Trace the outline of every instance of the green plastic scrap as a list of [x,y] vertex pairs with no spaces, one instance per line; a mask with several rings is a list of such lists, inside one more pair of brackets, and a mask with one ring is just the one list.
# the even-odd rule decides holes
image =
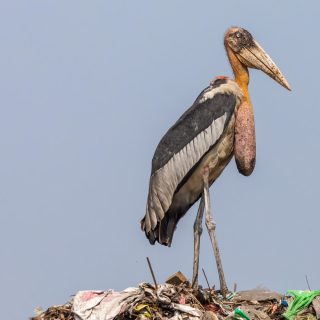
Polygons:
[[290,304],[287,310],[283,315],[286,319],[291,320],[293,320],[298,313],[309,306],[310,304],[316,296],[320,295],[320,290],[310,291],[294,290],[290,290],[286,292],[294,297],[294,301]]
[[237,315],[242,318],[247,320],[251,320],[240,308],[236,308],[234,312],[235,312],[235,315]]
[[227,317],[229,318],[240,319],[251,320],[240,308],[236,308],[230,315],[230,316]]

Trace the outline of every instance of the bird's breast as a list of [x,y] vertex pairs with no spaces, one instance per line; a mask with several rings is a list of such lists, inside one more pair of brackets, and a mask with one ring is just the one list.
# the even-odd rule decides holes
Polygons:
[[207,166],[210,168],[209,179],[211,185],[220,175],[231,159],[233,155],[234,146],[235,120],[234,114],[233,115],[224,134],[221,139],[217,144],[207,155],[203,160],[205,160],[201,164],[201,175],[203,171],[203,168]]

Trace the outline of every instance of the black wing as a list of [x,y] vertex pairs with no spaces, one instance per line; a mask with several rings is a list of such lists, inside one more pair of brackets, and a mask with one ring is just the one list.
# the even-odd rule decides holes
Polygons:
[[167,132],[160,141],[155,151],[152,161],[152,168],[151,175],[161,168],[176,154],[181,150],[200,133],[210,126],[213,122],[225,114],[227,115],[225,124],[227,124],[234,110],[236,99],[235,95],[225,94],[216,94],[213,99],[210,99],[200,103],[202,95],[210,88],[206,88],[200,95],[193,104],[178,120]]
[[161,140],[156,149],[152,162],[152,167],[147,205],[146,214],[142,222],[142,228],[152,243],[159,237],[150,235],[150,231],[156,231],[158,226],[159,221],[163,219],[171,204],[173,196],[179,187],[181,182],[193,169],[208,151],[213,148],[223,134],[235,109],[241,98],[241,91],[234,81],[229,81],[215,86],[211,86],[202,91],[194,103],[179,119],[168,131]]

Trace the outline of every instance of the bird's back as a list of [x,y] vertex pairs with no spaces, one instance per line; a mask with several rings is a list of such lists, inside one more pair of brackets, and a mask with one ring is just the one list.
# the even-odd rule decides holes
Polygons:
[[233,147],[233,131],[234,112],[240,103],[242,96],[241,90],[233,80],[220,78],[212,82],[198,97],[193,104],[166,133],[157,147],[153,158],[148,197],[145,217],[141,220],[141,226],[152,245],[156,241],[165,245],[170,245],[177,222],[199,198],[202,192],[201,168],[209,161],[216,161],[216,165],[210,177],[212,183],[231,159]]

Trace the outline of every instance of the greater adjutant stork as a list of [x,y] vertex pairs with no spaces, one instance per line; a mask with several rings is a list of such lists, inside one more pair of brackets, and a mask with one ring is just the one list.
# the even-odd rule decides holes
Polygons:
[[225,33],[224,42],[225,48],[236,80],[221,76],[216,78],[202,91],[193,104],[164,135],[156,149],[153,159],[145,217],[141,220],[141,226],[151,244],[157,242],[170,247],[177,223],[197,200],[201,198],[200,204],[194,225],[194,243],[193,286],[197,285],[198,277],[200,238],[202,231],[202,221],[204,209],[206,213],[205,223],[213,246],[220,281],[220,290],[224,296],[228,291],[223,272],[215,231],[215,224],[211,212],[209,188],[222,172],[234,155],[239,172],[247,177],[251,174],[255,166],[256,152],[255,131],[253,109],[248,90],[249,78],[248,68],[255,68],[264,72],[288,90],[291,88],[279,69],[248,31],[242,28],[232,27]]

